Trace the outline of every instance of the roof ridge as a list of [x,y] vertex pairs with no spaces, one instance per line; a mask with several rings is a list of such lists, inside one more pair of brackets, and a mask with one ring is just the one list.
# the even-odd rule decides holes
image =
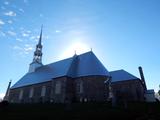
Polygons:
[[[72,59],[75,55],[74,56],[62,59],[63,60],[58,60],[54,62],[43,65],[43,66],[48,65],[59,62],[69,59]],[[76,54],[77,57],[82,56],[80,55],[84,55],[90,53],[94,53],[91,51],[89,51],[78,55]]]

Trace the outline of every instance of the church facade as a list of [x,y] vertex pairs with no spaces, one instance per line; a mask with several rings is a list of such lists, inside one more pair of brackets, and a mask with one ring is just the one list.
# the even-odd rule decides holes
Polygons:
[[36,47],[34,54],[33,62],[30,64],[29,71],[17,82],[10,88],[8,88],[6,97],[9,102],[16,103],[28,103],[51,102],[57,103],[74,102],[82,102],[95,101],[100,102],[105,101],[111,99],[122,100],[124,99],[134,101],[144,101],[144,91],[146,90],[145,81],[141,76],[141,79],[131,74],[124,70],[121,70],[109,72],[99,60],[92,51],[79,55],[74,55],[73,57],[58,61],[50,64],[44,65],[42,63],[42,43],[41,45],[42,37],[42,29],[41,31],[39,41]]

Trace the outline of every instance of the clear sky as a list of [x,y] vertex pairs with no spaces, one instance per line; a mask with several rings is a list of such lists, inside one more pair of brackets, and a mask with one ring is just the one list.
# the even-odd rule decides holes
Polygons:
[[44,25],[43,34],[43,64],[47,64],[74,55],[75,49],[78,54],[89,51],[91,47],[95,54],[109,71],[123,69],[138,77],[139,77],[138,66],[142,66],[146,80],[147,86],[150,89],[154,88],[156,92],[160,83],[160,57],[159,53],[160,49],[160,0],[0,0],[0,59],[0,95],[5,93],[9,80],[12,79],[12,85],[17,81],[28,71],[29,65],[32,61],[33,55],[40,31],[40,28],[42,24]]

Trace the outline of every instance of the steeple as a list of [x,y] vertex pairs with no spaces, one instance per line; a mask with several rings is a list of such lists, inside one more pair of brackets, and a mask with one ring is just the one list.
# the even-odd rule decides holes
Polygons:
[[42,62],[42,43],[41,45],[42,37],[42,32],[43,26],[41,26],[41,30],[38,44],[36,46],[36,52],[35,50],[34,55],[33,62],[43,63]]
[[29,72],[35,72],[36,68],[40,67],[41,65],[42,67],[42,46],[43,48],[42,43],[42,34],[43,26],[42,24],[41,29],[39,40],[37,45],[36,46],[36,50],[35,50],[33,59],[32,63],[31,63],[29,68]]
[[39,40],[38,45],[41,46],[43,46],[41,44],[42,38],[42,34],[43,26],[42,24],[41,29]]

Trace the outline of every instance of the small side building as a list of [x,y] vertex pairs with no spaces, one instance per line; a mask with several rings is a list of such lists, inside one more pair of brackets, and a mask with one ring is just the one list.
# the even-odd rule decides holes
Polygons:
[[146,102],[156,102],[155,95],[155,93],[153,89],[150,89],[145,91],[145,96],[144,94]]
[[122,100],[131,101],[144,101],[144,87],[142,82],[141,79],[140,79],[124,70],[116,70],[118,71],[114,71],[110,72],[111,78],[111,82],[110,80],[111,84],[110,83],[111,87],[111,91],[113,99],[115,99],[117,101],[124,101]]

